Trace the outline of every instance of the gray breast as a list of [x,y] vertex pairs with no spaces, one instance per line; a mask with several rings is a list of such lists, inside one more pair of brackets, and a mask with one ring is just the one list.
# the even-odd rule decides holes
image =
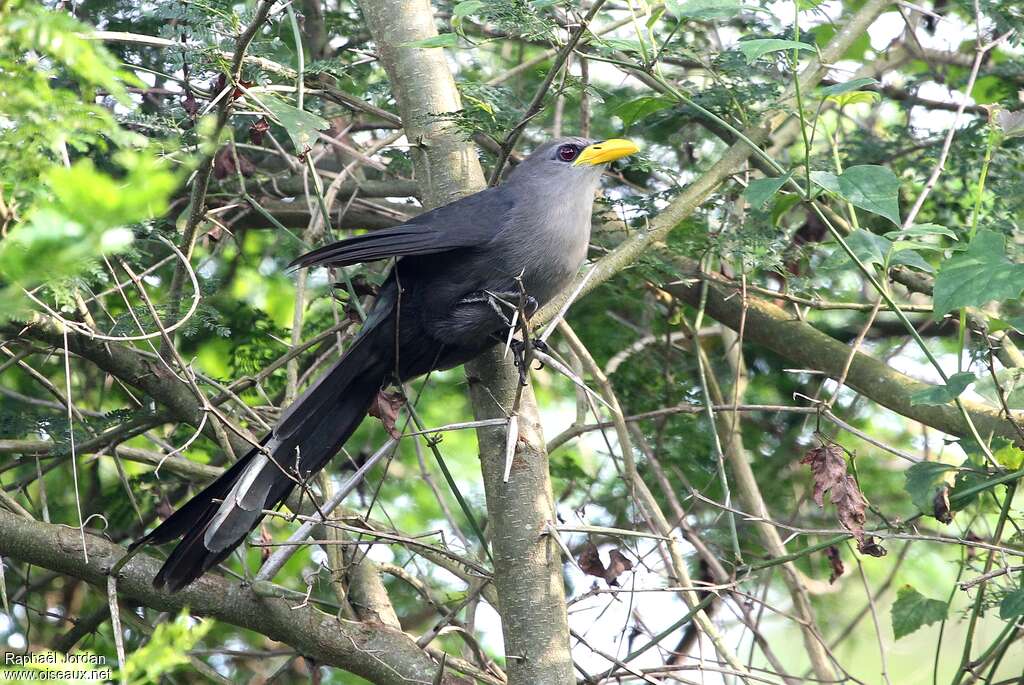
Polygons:
[[596,183],[588,183],[583,187],[572,188],[574,192],[558,192],[559,185],[532,188],[531,201],[517,205],[507,234],[512,238],[508,243],[509,266],[523,272],[524,285],[528,293],[542,304],[548,301],[569,284],[586,257],[591,225],[591,214]]

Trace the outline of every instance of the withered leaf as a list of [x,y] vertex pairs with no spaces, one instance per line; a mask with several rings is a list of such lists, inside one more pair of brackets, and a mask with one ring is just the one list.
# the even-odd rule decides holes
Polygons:
[[800,463],[809,465],[813,474],[814,482],[813,498],[820,508],[824,505],[824,494],[847,477],[847,464],[842,450],[835,445],[826,445],[812,449],[802,458]]
[[618,585],[617,579],[622,573],[632,570],[634,564],[617,549],[613,549],[609,554],[610,562],[605,577],[606,581],[611,585]]
[[199,110],[199,106],[197,101],[191,88],[186,88],[185,96],[182,101],[182,106],[188,116],[193,119],[195,118]]
[[[260,524],[260,542],[266,545],[268,545],[273,542],[273,540],[265,524]],[[265,546],[261,548],[261,559],[264,563],[269,559],[272,549],[268,546]]]
[[244,177],[250,177],[256,172],[256,166],[250,158],[240,152],[236,151],[239,170]]
[[369,408],[368,414],[380,420],[391,437],[397,439],[401,437],[401,433],[396,426],[399,411],[405,405],[405,400],[402,394],[397,392],[388,392],[380,390]]
[[218,180],[223,179],[235,173],[236,167],[233,157],[227,146],[220,149],[214,157],[212,175]]
[[951,523],[953,519],[953,515],[951,511],[949,496],[949,484],[943,484],[936,493],[933,499],[933,516],[942,523],[947,524]]
[[[813,498],[820,508],[824,506],[824,496],[827,491],[836,510],[837,517],[841,525],[855,537],[862,552],[878,556],[861,548],[865,546],[864,524],[866,520],[866,499],[860,490],[853,476],[847,472],[847,466],[843,451],[837,445],[824,445],[811,450],[802,458],[800,463],[810,465],[814,481]],[[879,545],[872,543],[872,547],[884,551]]]
[[834,545],[826,548],[825,553],[830,565],[831,572],[828,583],[833,584],[838,578],[844,574],[845,568],[840,555],[839,549]]
[[255,85],[255,81],[248,81],[241,78],[238,82],[240,87],[235,88],[232,95],[232,99],[237,99],[243,96],[244,94],[243,88],[247,89],[251,88]]
[[252,123],[249,129],[249,140],[255,145],[262,145],[264,135],[270,128],[269,121],[264,117]]
[[580,567],[586,574],[604,579],[609,586],[618,586],[618,577],[623,573],[633,568],[633,563],[617,549],[613,549],[609,554],[610,564],[606,567],[601,559],[597,547],[592,543],[587,543],[584,547],[577,560]]
[[236,170],[246,177],[250,177],[255,172],[256,168],[252,161],[242,153],[238,152],[233,153],[230,147],[226,146],[220,149],[214,158],[213,169],[213,176],[219,180],[235,174]]
[[887,550],[879,545],[873,536],[864,536],[864,540],[858,540],[857,550],[863,554],[875,557],[883,557],[887,555]]
[[587,543],[583,548],[577,560],[580,567],[586,574],[597,577],[603,578],[606,570],[596,547],[591,543]]

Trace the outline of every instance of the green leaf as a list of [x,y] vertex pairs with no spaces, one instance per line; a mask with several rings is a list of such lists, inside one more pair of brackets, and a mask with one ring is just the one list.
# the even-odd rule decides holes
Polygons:
[[826,99],[837,104],[840,108],[854,104],[873,104],[881,100],[881,95],[873,91],[855,91],[829,96]]
[[911,406],[924,405],[938,406],[951,402],[966,390],[968,386],[977,379],[972,372],[961,372],[950,376],[947,383],[943,385],[933,386],[915,392],[910,395]]
[[998,438],[993,440],[993,455],[998,463],[1008,469],[1013,470],[1017,470],[1024,466],[1024,451],[1009,441],[1000,441],[1004,443],[998,448],[995,444]]
[[496,119],[495,114],[495,109],[493,104],[484,100],[472,96],[466,93],[462,93],[462,98],[470,102],[476,108],[488,114],[492,120],[492,121]]
[[701,20],[720,19],[729,18],[735,16],[745,9],[760,10],[760,8],[753,8],[745,7],[740,0],[667,0],[666,5],[669,12],[676,17],[681,19],[686,18]]
[[893,243],[893,249],[897,251],[904,250],[935,252],[945,252],[945,247],[928,243],[903,240],[898,240]]
[[832,96],[859,90],[867,86],[880,84],[875,78],[859,78],[853,80],[821,88],[820,93],[825,97]]
[[792,173],[789,173],[783,176],[775,178],[765,178],[751,180],[743,194],[752,208],[757,209],[763,208],[766,204],[781,188],[789,179]]
[[24,7],[6,17],[5,25],[0,28],[0,35],[11,42],[17,50],[37,52],[61,64],[83,82],[103,88],[122,103],[130,102],[124,87],[125,83],[138,86],[144,85],[134,73],[120,68],[117,59],[107,51],[99,41],[88,40],[85,36],[90,33],[90,28],[79,22],[67,13],[48,10],[43,4],[24,3]]
[[924,224],[915,224],[905,229],[897,231],[891,231],[883,235],[892,240],[928,237],[938,235],[947,237],[955,241],[959,239],[956,233],[950,229],[940,225],[929,223]]
[[1015,317],[1011,316],[1003,317],[999,317],[988,315],[987,318],[989,331],[994,333],[1004,330],[1011,329],[1019,333],[1024,333],[1024,317]]
[[[921,256],[915,249],[934,249],[929,246],[914,246],[914,249],[908,249],[896,250],[892,255],[890,259],[890,265],[902,265],[928,273],[932,273],[935,271],[934,267]],[[898,243],[901,245],[906,245],[906,243]]]
[[625,52],[630,52],[639,54],[643,53],[643,48],[640,42],[636,40],[632,40],[613,38],[601,38],[598,42],[608,48]]
[[801,202],[801,197],[794,193],[790,194],[782,195],[775,203],[772,209],[772,226],[779,226],[782,219],[790,210]]
[[1015,620],[1019,617],[1024,616],[1024,588],[1018,588],[1018,589],[1005,595],[1000,603],[1000,618],[1004,620]]
[[[1009,409],[1024,409],[1024,368],[1012,368],[996,370],[995,379],[989,374],[985,375],[975,386],[975,391],[996,405],[1000,404],[1000,390]],[[988,317],[988,331],[993,332],[1015,327],[992,317]],[[993,438],[992,443],[993,452],[997,449],[996,445],[1006,446],[997,438]]]
[[748,62],[752,62],[769,53],[786,50],[794,50],[816,52],[815,46],[809,44],[796,41],[779,39],[754,39],[738,43],[736,47],[742,52]]
[[1006,254],[1004,236],[991,230],[982,230],[977,233],[965,251],[957,253],[941,264],[935,279],[933,299],[934,303],[933,319],[939,320],[949,311],[971,306],[981,306],[993,300],[1000,301],[1017,298],[1024,287],[1024,266],[1010,261]]
[[453,33],[444,33],[439,35],[423,39],[402,44],[402,47],[413,48],[441,48],[454,47],[458,42],[459,35]]
[[847,168],[839,178],[841,195],[855,206],[887,218],[896,225],[900,224],[898,197],[899,181],[893,172],[886,167],[874,165],[860,165]]
[[863,229],[857,229],[846,238],[846,242],[861,261],[866,264],[884,265],[887,256],[892,247],[891,241],[870,231]]
[[839,181],[839,177],[829,172],[821,171],[810,171],[810,177],[813,182],[826,190],[837,194],[841,194],[841,187]]
[[50,201],[30,207],[22,222],[14,226],[0,243],[0,282],[7,287],[0,287],[0,320],[17,315],[24,304],[21,288],[31,288],[42,283],[56,283],[84,272],[101,256],[124,250],[132,241],[134,235],[126,226],[163,214],[167,210],[169,196],[178,185],[177,177],[156,157],[139,153],[121,152],[113,157],[125,173],[116,179],[97,169],[88,157],[78,161],[69,168],[54,167],[41,178],[50,191]]
[[329,123],[319,116],[293,106],[274,96],[261,96],[259,100],[278,122],[288,133],[295,147],[298,154],[303,154],[317,137],[316,132],[329,128]]
[[127,225],[158,216],[166,211],[168,200],[178,183],[177,177],[167,170],[166,166],[158,157],[139,153],[122,152],[114,158],[127,173],[123,177],[114,178],[96,169],[90,159],[82,159],[69,168],[56,167],[47,174],[44,180],[51,189],[57,206],[68,216],[88,227],[105,228]]
[[132,685],[157,682],[161,680],[161,676],[188,662],[187,652],[213,627],[213,622],[209,621],[195,623],[186,610],[182,610],[175,620],[158,625],[149,641],[129,656],[121,672],[122,682],[127,682]]
[[961,447],[968,455],[967,459],[960,465],[954,479],[954,483],[949,493],[950,506],[955,510],[962,510],[978,499],[978,495],[984,488],[989,476],[985,468],[985,462],[983,452],[977,442],[972,439],[961,439],[959,443]]
[[860,165],[847,168],[839,177],[827,172],[811,172],[812,181],[829,191],[837,194],[858,208],[880,215],[899,225],[899,212],[898,199],[899,181],[893,172],[885,167],[874,165]]
[[948,608],[945,602],[925,597],[910,585],[905,585],[899,589],[897,599],[893,604],[891,610],[892,627],[895,638],[899,639],[914,632],[923,626],[942,621],[946,618]]
[[613,114],[621,119],[625,128],[630,128],[632,124],[656,112],[670,107],[675,104],[673,100],[662,96],[644,96],[626,102],[614,108]]
[[923,461],[914,464],[904,472],[905,482],[904,489],[910,496],[913,503],[919,511],[926,513],[932,512],[935,495],[945,482],[945,474],[955,468],[951,465],[928,461]]
[[[453,17],[457,18],[461,18],[472,15],[479,14],[488,4],[482,0],[463,0],[457,3],[453,9]],[[445,34],[448,35],[455,35],[453,34]]]

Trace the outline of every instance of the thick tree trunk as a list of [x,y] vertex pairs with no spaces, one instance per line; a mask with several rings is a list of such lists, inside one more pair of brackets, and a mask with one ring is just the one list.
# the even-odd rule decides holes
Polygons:
[[[560,548],[544,531],[555,518],[546,448],[532,391],[526,387],[521,400],[518,414],[519,438],[508,482],[503,482],[506,429],[499,426],[478,429],[478,437],[488,512],[488,525],[494,562],[494,579],[500,604],[510,685],[567,685],[575,682],[570,650]],[[479,419],[504,417],[513,404],[519,375],[495,350],[467,367],[475,415]]]
[[[526,387],[518,408],[519,436],[510,482],[503,482],[506,429],[498,427],[478,431],[482,469],[487,499],[489,530],[493,550],[495,584],[499,599],[510,685],[568,685],[574,682],[560,555],[557,545],[543,532],[554,518],[547,458],[533,393]],[[461,109],[460,98],[442,50],[405,47],[408,43],[436,35],[432,10],[427,0],[361,0],[360,5],[393,88],[410,143],[418,147],[413,159],[425,203],[434,207],[484,187],[484,178],[472,145],[433,115]],[[480,418],[506,417],[516,401],[517,373],[497,350],[467,366],[475,415]]]

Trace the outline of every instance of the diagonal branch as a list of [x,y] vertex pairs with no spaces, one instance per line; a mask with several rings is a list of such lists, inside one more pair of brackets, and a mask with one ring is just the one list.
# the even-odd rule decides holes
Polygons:
[[[801,367],[820,370],[836,378],[841,377],[850,355],[850,347],[805,322],[796,320],[784,310],[764,299],[748,295],[744,304],[736,294],[734,286],[724,284],[701,272],[697,261],[677,256],[675,260],[681,280],[662,286],[668,293],[695,306],[700,302],[700,281],[707,279],[707,314],[722,324],[737,330],[745,314],[745,340],[764,346]],[[952,405],[916,405],[911,403],[911,395],[930,386],[893,369],[883,362],[862,352],[857,352],[850,363],[845,383],[873,401],[905,417],[953,435],[968,436],[970,431],[958,409]],[[993,434],[1011,438],[1017,435],[1012,422],[1004,418],[996,408],[965,400],[963,404],[979,432],[985,435]]]

